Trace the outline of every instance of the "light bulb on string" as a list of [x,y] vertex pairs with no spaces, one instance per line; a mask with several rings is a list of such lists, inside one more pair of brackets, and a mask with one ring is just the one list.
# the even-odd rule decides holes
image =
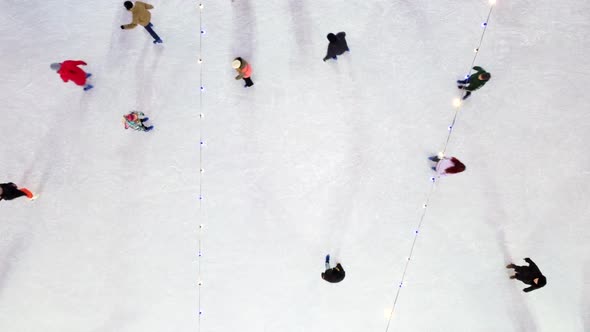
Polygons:
[[489,0],[489,4],[493,6],[496,4],[496,0]]
[[487,22],[483,22],[481,25],[482,29],[483,28],[487,27]]
[[452,105],[456,108],[460,107],[462,103],[460,98],[456,98],[454,99],[453,100]]

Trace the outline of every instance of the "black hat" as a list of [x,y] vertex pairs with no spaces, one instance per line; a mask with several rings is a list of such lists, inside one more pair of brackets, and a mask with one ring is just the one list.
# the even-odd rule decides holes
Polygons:
[[330,42],[334,43],[338,41],[338,38],[333,33],[329,33],[327,36],[327,38]]
[[129,10],[133,7],[133,3],[130,1],[125,1],[124,3],[124,7],[128,10]]

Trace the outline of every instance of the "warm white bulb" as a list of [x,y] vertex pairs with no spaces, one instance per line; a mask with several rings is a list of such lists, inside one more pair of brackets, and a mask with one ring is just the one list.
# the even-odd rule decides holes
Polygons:
[[462,103],[460,98],[455,98],[452,103],[455,108],[456,108],[460,107]]
[[494,5],[496,4],[496,0],[489,0],[489,4],[493,6]]

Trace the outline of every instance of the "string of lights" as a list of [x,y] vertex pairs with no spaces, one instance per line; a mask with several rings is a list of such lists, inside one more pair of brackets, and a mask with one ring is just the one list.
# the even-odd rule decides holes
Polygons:
[[198,237],[197,278],[198,282],[197,297],[198,316],[197,327],[197,331],[201,331],[201,324],[202,310],[201,303],[202,285],[203,285],[201,272],[202,264],[202,250],[203,216],[203,174],[204,170],[203,165],[203,149],[205,145],[203,131],[203,120],[204,116],[203,109],[203,94],[204,90],[203,79],[203,57],[202,50],[204,30],[203,27],[202,12],[204,7],[203,3],[199,3],[199,53],[198,57],[199,69],[199,118],[198,122],[199,132],[199,177],[198,181],[199,189],[198,203],[199,209],[199,217],[200,223],[198,227]]
[[[440,179],[440,175],[430,178],[431,182],[430,189],[426,197],[422,212],[418,223],[415,229],[412,244],[403,271],[400,281],[397,286],[396,292],[391,310],[388,316],[388,321],[385,331],[388,332],[394,315],[395,310],[407,272],[410,263],[413,256],[419,233],[426,215],[431,198],[435,191],[437,180]],[[493,9],[496,3],[496,0],[489,0],[490,9],[486,19],[481,25],[483,29],[478,45],[474,50],[474,56],[465,78],[469,78],[471,72],[480,50],[486,33]],[[458,118],[458,113],[462,106],[461,98],[455,98],[453,101],[453,105],[455,109],[454,115],[451,124],[448,128],[448,132],[441,154],[444,155],[448,146],[455,126]]]

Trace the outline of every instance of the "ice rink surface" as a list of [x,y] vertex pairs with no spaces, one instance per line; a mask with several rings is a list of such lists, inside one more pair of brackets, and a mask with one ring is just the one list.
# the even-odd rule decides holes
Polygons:
[[[466,74],[490,7],[486,1],[450,0],[446,1],[228,0],[203,1],[202,24],[206,32],[199,46],[199,2],[153,0],[152,21],[165,44],[155,46],[141,27],[125,32],[118,27],[132,20],[119,1],[6,1],[0,1],[0,82],[1,182],[13,181],[40,194],[37,200],[0,201],[0,332],[196,331],[209,332],[335,332],[384,331],[431,183],[428,156],[442,149],[455,111],[450,102],[460,94],[453,82]],[[432,196],[388,331],[417,332],[590,332],[589,119],[588,112],[590,1],[497,1],[476,63],[492,73],[492,80],[462,106],[447,152],[467,164],[467,172],[440,179]],[[530,256],[549,279],[546,288],[523,293],[524,284],[508,279],[507,262],[521,263]],[[86,93],[72,83],[64,84],[48,65],[68,59],[85,60],[95,88]],[[326,33],[345,31],[351,51],[335,61],[321,62],[327,46]],[[348,276],[341,284],[328,284],[319,278],[327,252],[343,264]],[[133,110],[145,112],[156,128],[150,133],[125,131],[120,117]],[[255,86],[245,90],[229,64],[238,55],[253,64]],[[202,224],[201,322],[198,316],[198,226]],[[199,182],[199,137],[205,140],[202,157],[203,175]],[[205,89],[200,106],[199,78],[201,71]],[[199,187],[204,198],[199,209]],[[200,45],[204,62],[198,63]]]

